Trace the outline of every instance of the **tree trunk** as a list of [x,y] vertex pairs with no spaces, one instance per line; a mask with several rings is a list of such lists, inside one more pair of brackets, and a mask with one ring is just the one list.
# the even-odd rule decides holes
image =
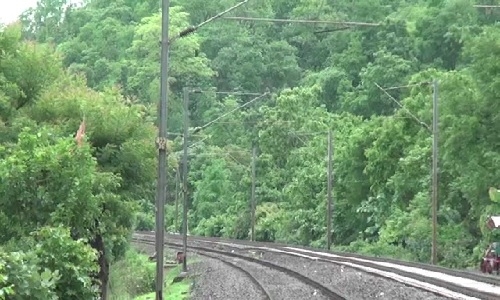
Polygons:
[[109,263],[107,259],[105,254],[104,243],[103,239],[101,235],[98,235],[97,237],[99,248],[99,264],[100,268],[99,275],[99,279],[101,283],[101,300],[106,300],[108,299],[107,294],[107,290],[109,278]]
[[98,251],[99,272],[97,275],[97,279],[99,283],[101,300],[107,300],[107,290],[109,278],[109,263],[106,257],[105,247],[103,238],[101,234],[97,234],[91,244],[94,249]]

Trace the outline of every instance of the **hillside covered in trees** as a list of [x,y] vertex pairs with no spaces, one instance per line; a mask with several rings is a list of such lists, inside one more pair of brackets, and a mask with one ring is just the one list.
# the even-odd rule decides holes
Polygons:
[[[432,80],[439,80],[439,262],[452,268],[475,265],[483,248],[496,237],[485,228],[485,217],[500,213],[500,205],[490,200],[487,189],[500,185],[500,121],[500,8],[480,8],[474,4],[495,4],[494,0],[356,0],[251,0],[227,16],[287,19],[365,22],[372,25],[284,23],[219,19],[172,43],[170,58],[169,142],[167,231],[180,231],[181,223],[176,221],[175,199],[180,193],[184,87],[199,88],[205,92],[191,95],[190,115],[192,128],[200,127],[254,98],[213,92],[272,93],[193,134],[189,154],[189,228],[192,234],[241,238],[249,238],[252,146],[257,146],[256,181],[256,239],[325,247],[326,239],[327,160],[327,130],[334,131],[334,188],[333,243],[342,249],[428,262],[431,254],[431,166]],[[88,288],[95,271],[105,283],[110,262],[124,255],[130,233],[135,229],[153,229],[157,162],[155,149],[157,105],[159,98],[161,17],[158,0],[86,0],[83,5],[69,5],[70,0],[40,0],[37,7],[24,13],[18,23],[0,28],[0,241],[4,251],[0,252],[0,272],[6,266],[22,275],[13,279],[26,284],[43,299],[56,295],[65,300],[72,295],[97,292]],[[171,0],[171,35],[197,24],[239,2],[235,1]],[[73,138],[82,119],[86,125],[85,145],[78,148]],[[9,293],[9,286],[0,277],[0,291]]]

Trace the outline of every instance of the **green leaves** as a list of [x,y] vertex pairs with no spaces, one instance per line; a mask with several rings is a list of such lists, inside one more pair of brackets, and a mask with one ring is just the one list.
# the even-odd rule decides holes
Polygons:
[[64,299],[72,298],[77,299],[94,299],[97,295],[97,287],[91,276],[98,270],[96,263],[97,253],[83,240],[73,240],[69,229],[62,227],[44,227],[32,233],[32,238],[28,239],[26,244],[19,244],[16,248],[22,247],[25,252],[7,252],[0,248],[0,289],[4,295],[10,295],[6,299],[24,299],[28,297],[41,300]]
[[57,272],[53,272],[49,270],[39,270],[37,265],[38,261],[37,257],[33,253],[13,252],[8,253],[0,248],[0,278],[4,278],[0,283],[0,299],[8,299],[19,300],[28,298],[38,300],[54,300],[59,299],[55,291],[56,282],[60,277]]
[[[126,51],[128,55],[128,68],[127,85],[123,87],[129,95],[134,95],[144,102],[156,102],[158,97],[160,70],[157,63],[160,58],[158,43],[161,37],[161,14],[157,13],[153,15],[143,19],[139,25],[135,27],[133,40],[130,46]],[[212,71],[208,66],[209,62],[203,55],[195,56],[195,52],[199,51],[200,47],[200,41],[197,34],[192,34],[173,43],[171,49],[171,65],[169,82],[188,82],[203,81],[213,75]],[[188,15],[183,11],[181,7],[172,7],[170,10],[170,18],[171,22],[170,31],[170,35],[174,36],[189,25],[188,20]],[[182,90],[182,85],[176,84],[172,84],[172,88],[178,92]]]
[[[93,193],[94,186],[98,184],[100,178],[95,175],[96,169],[96,163],[90,154],[89,147],[77,148],[72,139],[56,139],[47,128],[41,128],[37,135],[32,134],[28,128],[20,136],[17,144],[9,150],[7,158],[0,163],[0,172],[2,178],[0,182],[0,206],[4,212],[8,214],[13,227],[19,226],[26,233],[35,229],[38,224],[47,224],[53,222],[69,226],[82,236],[88,237],[88,230],[94,228],[94,220],[100,216],[100,195]],[[4,235],[4,239],[9,239],[18,236]]]
[[59,77],[62,72],[60,61],[54,53],[51,48],[45,45],[37,45],[33,43],[27,43],[21,42],[20,29],[18,26],[13,26],[0,30],[0,120],[4,122],[12,122],[13,117],[17,115],[17,111],[34,103],[40,95],[45,87],[53,83]]
[[488,191],[491,202],[492,201],[496,203],[500,203],[500,191],[495,188],[491,187],[490,187]]
[[97,257],[97,252],[89,246],[85,240],[80,239],[75,241],[71,237],[69,228],[60,227],[55,228],[44,228],[34,233],[35,245],[34,252],[40,260],[39,264],[45,270],[41,274],[41,278],[51,278],[50,270],[56,271],[59,276],[56,281],[56,289],[59,298],[77,297],[79,299],[90,299],[96,296],[98,289],[91,276],[100,269],[96,265]]
[[[488,199],[487,189],[498,184],[500,156],[498,152],[498,108],[499,27],[491,25],[498,13],[475,9],[470,0],[432,1],[335,1],[310,1],[254,0],[233,12],[237,16],[338,21],[377,22],[379,26],[348,26],[344,24],[321,24],[275,23],[219,19],[171,44],[168,129],[170,154],[180,152],[183,113],[181,91],[183,87],[198,87],[204,90],[260,92],[268,88],[276,94],[228,116],[190,137],[188,185],[191,227],[195,233],[247,238],[250,226],[251,148],[258,146],[256,175],[257,237],[263,240],[281,240],[303,244],[324,245],[326,232],[327,130],[334,131],[334,244],[351,244],[353,250],[395,255],[425,261],[429,259],[431,158],[432,135],[426,126],[432,123],[432,79],[439,79],[439,251],[443,262],[451,266],[461,266],[475,244],[494,238],[483,226],[485,216],[498,210],[497,194]],[[73,239],[104,237],[108,257],[123,254],[134,219],[134,212],[140,208],[139,227],[151,229],[156,175],[155,123],[160,81],[159,73],[161,18],[156,1],[117,1],[91,0],[83,8],[65,7],[63,0],[44,0],[23,19],[23,35],[41,42],[54,41],[63,58],[59,59],[50,47],[22,42],[20,29],[12,26],[0,32],[0,222],[5,231],[5,240],[21,238],[42,225],[62,225],[72,228]],[[171,37],[190,25],[195,25],[238,2],[234,0],[216,2],[176,0],[170,10]],[[202,126],[252,98],[234,95],[223,98],[212,92],[191,95],[189,111],[192,127]],[[167,227],[173,227],[174,172],[179,172],[179,156],[169,155]],[[84,117],[87,123],[86,146],[77,149],[71,137]],[[68,265],[50,266],[70,272]],[[456,248],[452,242],[463,240]]]

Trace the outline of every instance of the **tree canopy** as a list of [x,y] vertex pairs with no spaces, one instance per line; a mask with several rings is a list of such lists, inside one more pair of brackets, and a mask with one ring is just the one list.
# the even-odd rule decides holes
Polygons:
[[[439,166],[438,251],[440,264],[451,267],[465,267],[476,262],[486,244],[499,237],[485,228],[486,217],[500,213],[496,196],[488,190],[499,185],[498,118],[500,91],[500,9],[475,7],[476,0],[367,1],[251,0],[228,16],[327,21],[331,23],[303,23],[218,19],[171,44],[169,87],[169,145],[166,230],[179,231],[175,207],[182,176],[188,176],[189,200],[189,227],[192,234],[249,238],[252,148],[256,146],[256,239],[317,246],[326,246],[327,132],[333,131],[334,183],[333,242],[339,249],[429,262],[431,251],[431,176],[433,79],[439,82]],[[158,1],[88,0],[77,6],[66,0],[39,0],[37,6],[25,12],[17,23],[0,27],[0,228],[0,274],[22,272],[19,277],[0,277],[0,295],[16,293],[17,300],[31,293],[47,300],[79,294],[88,300],[106,285],[109,263],[123,255],[133,229],[153,229],[157,160],[154,146],[160,81],[160,50],[161,16]],[[171,0],[170,35],[215,15],[239,1]],[[202,93],[191,93],[189,111],[191,128],[202,127],[189,137],[188,174],[182,174],[183,87],[199,88]],[[86,125],[85,144],[79,148],[73,138],[82,120]],[[57,244],[61,247],[60,262],[51,260],[46,253]],[[272,94],[239,109],[256,96],[243,94],[268,92]],[[71,264],[81,266],[80,274],[72,274]],[[63,256],[64,250],[76,253],[74,257]],[[72,282],[73,276],[83,276],[82,281]],[[345,22],[371,23],[354,25]]]

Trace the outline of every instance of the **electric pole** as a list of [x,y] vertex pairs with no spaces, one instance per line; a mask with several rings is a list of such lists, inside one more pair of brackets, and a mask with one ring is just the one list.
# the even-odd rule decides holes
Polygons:
[[175,222],[175,232],[178,232],[179,230],[178,224],[179,212],[179,188],[180,182],[179,169],[177,166],[176,172],[175,191]]
[[188,188],[188,167],[187,162],[188,148],[189,110],[189,89],[186,87],[184,87],[183,92],[184,100],[183,98],[184,110],[184,123],[183,146],[183,253],[184,257],[183,262],[183,272],[187,272],[187,216]]
[[[167,192],[167,136],[168,94],[169,48],[171,43],[177,39],[188,35],[203,26],[213,21],[249,1],[245,0],[235,5],[211,18],[210,18],[196,26],[191,26],[183,30],[170,41],[169,38],[169,10],[170,0],[162,0],[161,57],[161,65],[160,69],[161,73],[160,82],[160,97],[158,121],[159,133],[156,141],[156,145],[158,149],[158,175],[156,197],[156,220],[155,245],[157,257],[156,266],[156,300],[163,300],[164,276],[164,261],[165,215],[165,203]],[[187,222],[185,226],[187,229]]]
[[[183,145],[183,194],[183,227],[182,231],[183,239],[183,252],[184,256],[183,263],[183,273],[187,272],[187,252],[188,210],[188,169],[187,160],[189,136],[189,125],[190,121],[189,116],[189,99],[190,93],[201,93],[204,91],[197,89],[191,89],[187,87],[184,87],[183,92],[184,122]],[[235,111],[266,96],[269,93],[265,93],[240,106],[200,127],[196,127],[193,131],[193,133],[199,132],[222,118]],[[254,146],[253,170],[252,199],[256,198],[255,197],[255,152],[256,150]],[[255,204],[253,204],[252,215],[253,217],[255,214]],[[254,223],[253,221],[252,232],[254,232]],[[254,199],[252,203],[254,203]]]
[[256,208],[255,189],[255,182],[256,180],[255,171],[256,152],[256,148],[254,144],[252,152],[252,176],[251,197],[251,240],[255,242],[255,212]]
[[327,216],[327,249],[330,250],[332,242],[332,194],[333,174],[333,161],[332,163],[333,150],[332,139],[333,139],[331,129],[328,132],[328,193]]
[[438,118],[439,114],[438,107],[438,84],[437,80],[433,80],[433,120],[432,131],[433,135],[432,152],[432,247],[431,252],[432,260],[432,264],[437,264],[437,228],[438,224],[437,220],[438,200]]
[[156,203],[156,229],[155,233],[156,259],[156,300],[163,300],[164,274],[164,234],[165,228],[164,224],[165,220],[165,203],[167,192],[167,178],[166,174],[167,170],[167,124],[168,92],[169,34],[169,0],[162,0],[162,23],[161,46],[161,63],[160,94],[159,117],[158,123],[159,133],[156,143],[158,150],[158,173]]

